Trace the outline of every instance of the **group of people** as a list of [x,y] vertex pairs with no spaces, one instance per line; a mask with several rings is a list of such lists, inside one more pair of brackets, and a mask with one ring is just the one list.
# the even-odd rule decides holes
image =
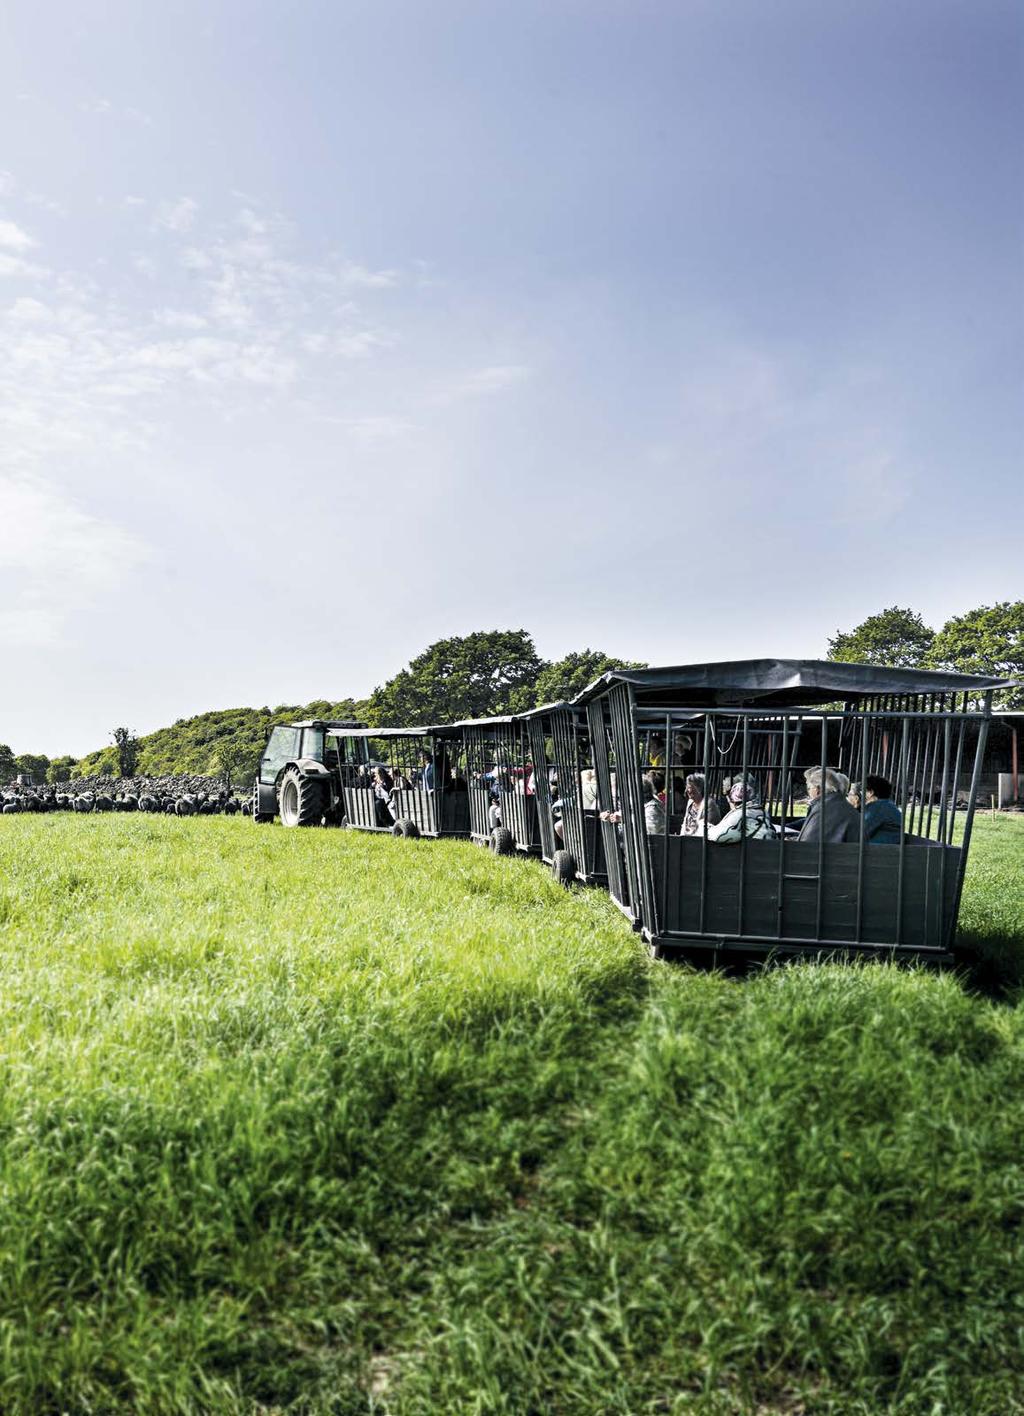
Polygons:
[[373,794],[377,825],[386,828],[395,824],[400,816],[398,794],[403,790],[418,788],[431,793],[443,787],[447,791],[467,791],[466,779],[453,769],[446,753],[440,752],[433,756],[425,750],[419,753],[419,766],[406,772],[399,766],[393,770],[380,763],[360,770],[355,786],[369,787]]
[[[893,785],[881,775],[868,775],[864,781],[864,803],[846,775],[836,769],[815,767],[804,771],[808,800],[807,812],[796,839],[803,841],[831,843],[860,840],[862,819],[866,844],[900,844],[903,828],[902,814],[892,799]],[[721,792],[708,795],[703,773],[689,773],[685,779],[685,805],[679,836],[704,837],[717,844],[733,844],[743,840],[774,839],[779,833],[762,802],[757,780],[751,773],[723,780]],[[665,832],[667,804],[664,772],[652,768],[641,778],[646,834],[659,836]],[[601,810],[600,820],[613,823],[621,822],[621,810]]]

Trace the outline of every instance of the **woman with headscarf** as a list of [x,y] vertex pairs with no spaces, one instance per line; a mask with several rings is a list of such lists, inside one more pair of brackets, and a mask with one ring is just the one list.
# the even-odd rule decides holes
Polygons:
[[749,780],[745,783],[741,780],[733,782],[728,794],[729,810],[717,825],[708,827],[708,839],[719,844],[735,844],[744,839],[773,839],[775,834],[772,824],[759,800],[756,788]]

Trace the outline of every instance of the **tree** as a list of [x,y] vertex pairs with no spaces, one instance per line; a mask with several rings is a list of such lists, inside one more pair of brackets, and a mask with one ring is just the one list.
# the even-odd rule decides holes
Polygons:
[[538,654],[530,635],[523,630],[479,631],[464,637],[453,637],[433,643],[396,676],[374,691],[366,706],[372,726],[454,722],[461,719],[520,711],[533,703],[535,684],[545,664]]
[[[929,667],[979,675],[1024,680],[1024,601],[1008,602],[980,607],[948,621],[935,637],[929,656]],[[1024,682],[996,695],[998,706],[1009,708],[1024,708]]]
[[134,777],[138,760],[140,744],[138,737],[133,731],[125,727],[118,727],[113,730],[112,735],[116,749],[119,772],[122,778]]
[[5,744],[0,744],[0,784],[8,783],[13,780],[17,772],[16,760],[11,748]]
[[613,658],[600,651],[585,650],[568,654],[561,660],[544,667],[538,676],[535,691],[535,705],[573,699],[598,677],[611,669],[634,668],[644,668],[645,664]]
[[34,780],[45,779],[50,763],[47,756],[25,753],[15,758],[16,772],[25,774]]
[[934,631],[925,625],[920,615],[911,609],[894,606],[869,617],[850,632],[839,631],[828,642],[828,656],[829,660],[909,668],[925,666],[935,637]]
[[65,755],[51,761],[46,774],[46,781],[51,784],[57,784],[69,781],[73,770],[77,764],[77,759],[71,756]]

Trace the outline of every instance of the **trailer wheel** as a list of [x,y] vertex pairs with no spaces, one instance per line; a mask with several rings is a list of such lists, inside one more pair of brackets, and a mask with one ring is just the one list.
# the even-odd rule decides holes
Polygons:
[[499,826],[492,831],[490,839],[491,848],[494,853],[502,856],[512,854],[515,844],[512,832],[507,828]]
[[398,826],[403,837],[410,839],[418,839],[420,836],[420,831],[418,826],[415,821],[410,818],[404,818],[399,821]]
[[552,873],[557,883],[568,889],[576,877],[577,865],[573,855],[568,850],[560,849],[555,852],[552,862]]
[[319,779],[307,777],[294,768],[290,768],[284,773],[279,790],[279,811],[282,823],[287,827],[318,825],[323,817],[324,806],[322,785]]

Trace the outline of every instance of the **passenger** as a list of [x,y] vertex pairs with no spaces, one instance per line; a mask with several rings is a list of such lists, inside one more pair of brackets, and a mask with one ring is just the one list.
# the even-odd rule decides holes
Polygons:
[[420,751],[421,773],[421,784],[426,791],[434,791],[435,771],[434,764],[428,751],[424,749]]
[[707,840],[720,844],[734,844],[744,839],[773,839],[775,834],[772,824],[754,789],[739,780],[731,785],[728,796],[729,810],[715,826],[708,825]]
[[687,836],[703,835],[703,823],[706,818],[710,827],[718,824],[723,814],[718,801],[713,798],[709,800],[705,797],[705,779],[703,773],[688,774],[685,780],[685,788],[687,800],[680,835]]
[[392,804],[394,785],[392,777],[385,767],[377,766],[372,769],[372,785],[375,801],[375,813],[377,825],[383,827],[390,827],[398,819]]
[[[656,835],[664,832],[666,819],[664,806],[657,798],[649,775],[644,775],[641,785],[646,829],[648,835]],[[600,820],[615,824],[621,824],[621,810],[601,811]]]
[[865,779],[864,833],[866,841],[872,844],[900,844],[903,832],[903,821],[901,812],[892,799],[893,785],[885,778],[877,775],[868,775]]
[[822,839],[829,843],[859,840],[860,823],[858,814],[846,799],[846,792],[849,788],[848,778],[828,767],[824,774],[824,793],[822,789],[822,769],[817,767],[807,769],[804,774],[808,790],[809,804],[806,817],[797,840],[817,842]]
[[597,777],[596,770],[592,768],[581,770],[580,776],[581,792],[581,806],[584,811],[593,811],[597,809]]
[[651,771],[646,775],[650,781],[656,798],[665,807],[667,800],[665,789],[665,778],[664,773],[657,771]]
[[654,734],[649,738],[648,753],[648,765],[653,768],[665,766],[665,737],[661,734]]

